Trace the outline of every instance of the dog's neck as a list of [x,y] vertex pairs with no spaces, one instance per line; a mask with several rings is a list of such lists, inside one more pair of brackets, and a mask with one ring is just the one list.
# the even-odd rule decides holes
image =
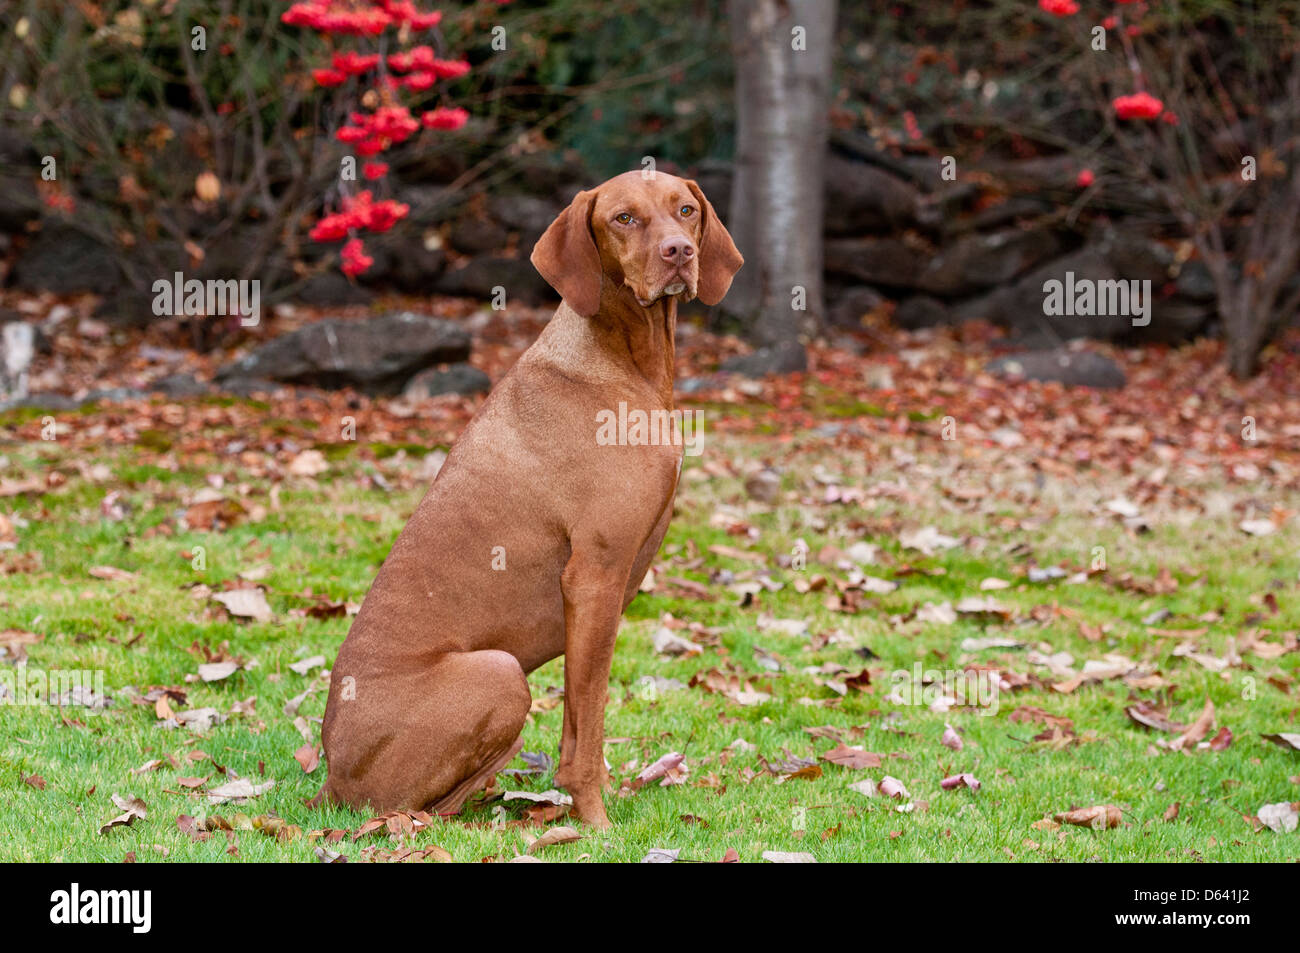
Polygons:
[[627,287],[616,287],[607,282],[601,296],[600,310],[589,318],[577,314],[564,303],[536,343],[545,357],[573,374],[607,381],[630,375],[643,381],[652,388],[662,406],[670,410],[674,408],[675,339],[677,300],[675,296],[665,296],[646,306],[640,305]]
[[634,367],[637,373],[652,386],[667,408],[673,408],[673,389],[675,370],[675,333],[677,317],[677,296],[663,296],[646,306],[640,304],[627,286],[614,286],[608,282],[602,290],[600,311],[592,319],[604,332],[604,343]]

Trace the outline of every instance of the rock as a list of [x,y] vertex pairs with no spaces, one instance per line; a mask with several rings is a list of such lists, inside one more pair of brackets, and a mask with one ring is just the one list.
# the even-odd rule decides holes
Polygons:
[[533,194],[560,194],[568,192],[563,201],[567,205],[575,192],[568,191],[571,184],[589,182],[591,178],[574,151],[547,150],[522,154],[515,159],[513,165],[524,191]]
[[905,227],[914,222],[920,197],[918,190],[905,181],[871,164],[853,160],[832,152],[827,155],[825,171],[825,206],[824,229],[827,235],[859,235],[865,232],[889,231]]
[[127,401],[148,399],[149,394],[136,388],[120,387],[115,388],[99,389],[88,392],[80,401],[81,405],[101,403],[119,404]]
[[964,297],[1008,283],[1027,270],[1061,252],[1063,243],[1054,231],[1012,228],[990,234],[967,233],[934,254],[915,248],[896,238],[831,238],[825,242],[825,269],[828,274],[845,276],[867,284],[921,291],[938,297]]
[[1187,261],[1181,268],[1175,282],[1175,289],[1177,294],[1190,300],[1204,302],[1214,301],[1218,295],[1210,272],[1201,261]]
[[33,142],[13,124],[0,125],[0,164],[7,168],[28,167],[34,176],[39,171],[40,155]]
[[0,232],[22,232],[26,224],[40,216],[41,204],[34,184],[40,170],[40,157],[32,142],[11,124],[0,126]]
[[860,327],[862,318],[884,304],[888,300],[880,292],[870,286],[852,286],[834,291],[828,290],[827,295],[828,301],[827,318],[830,325],[843,327]]
[[410,294],[426,295],[434,293],[436,282],[446,265],[446,253],[439,248],[430,249],[417,237],[406,234],[395,235],[391,232],[368,240],[366,244],[367,253],[374,259],[374,264],[364,273],[356,277],[357,281],[368,288],[383,289],[391,286]]
[[897,238],[833,238],[826,241],[824,247],[824,269],[828,275],[838,275],[853,279],[860,283],[893,287],[913,288],[926,260],[924,256]]
[[140,290],[123,281],[102,297],[93,314],[113,327],[126,328],[143,328],[159,318],[153,311],[154,294]]
[[46,225],[20,255],[13,271],[13,282],[18,288],[28,291],[48,291],[58,294],[86,292],[103,292],[117,286],[123,279],[113,251],[69,225]]
[[41,204],[31,175],[0,173],[0,232],[23,232],[27,224],[40,216]]
[[807,356],[803,346],[796,342],[784,342],[777,345],[760,347],[751,354],[731,358],[723,362],[720,370],[753,378],[757,378],[772,374],[785,374],[805,371],[807,367]]
[[1027,270],[1059,254],[1063,249],[1061,239],[1050,230],[1011,228],[989,234],[967,234],[945,247],[926,263],[914,282],[916,288],[933,295],[960,297],[1006,284]]
[[160,393],[172,398],[185,398],[206,395],[211,391],[211,386],[206,382],[200,381],[192,375],[180,373],[166,376],[153,381],[149,386],[149,391]]
[[998,177],[1014,192],[1035,192],[1040,190],[1077,192],[1077,177],[1081,169],[1079,159],[1071,155],[1063,154],[1056,156],[1040,157],[989,163],[983,171]]
[[263,378],[243,377],[237,376],[218,380],[223,392],[245,398],[251,398],[272,395],[287,388],[281,383]]
[[898,327],[910,330],[945,325],[951,322],[952,314],[944,303],[928,295],[919,295],[907,299],[900,303],[894,314],[894,322]]
[[1122,337],[1126,341],[1136,344],[1164,343],[1175,344],[1190,340],[1203,333],[1217,312],[1213,304],[1183,300],[1177,298],[1161,299],[1157,297],[1152,306],[1150,324],[1144,327],[1133,327]]
[[338,269],[337,265],[331,265],[328,269],[306,279],[293,294],[294,299],[307,305],[319,307],[335,307],[358,304],[368,304],[373,298],[373,294],[370,290],[353,283]]
[[681,394],[692,394],[722,386],[717,374],[704,377],[690,377],[678,379],[675,384],[675,390]]
[[1108,357],[1089,351],[1072,351],[1058,348],[1054,350],[1021,352],[998,358],[988,364],[986,370],[997,375],[1019,377],[1042,381],[1058,381],[1068,386],[1086,386],[1100,388],[1122,388],[1126,382],[1126,376],[1117,363]]
[[967,217],[952,217],[943,223],[951,226],[949,232],[972,231],[979,232],[1009,226],[1019,220],[1033,221],[1054,211],[1054,204],[1041,198],[1026,196],[1011,196],[1004,201],[981,210]]
[[408,184],[396,189],[394,197],[401,202],[410,206],[410,211],[405,222],[410,234],[421,229],[439,227],[452,217],[451,211],[456,205],[459,193],[450,192],[445,186]]
[[[446,267],[446,253],[440,249],[428,249],[419,241],[412,242],[408,240],[397,247],[384,249],[386,264],[383,274],[383,281],[388,282],[405,293],[417,295],[428,295],[434,293],[439,279]],[[376,263],[380,259],[376,251]]]
[[269,341],[245,357],[221,369],[217,375],[224,388],[231,389],[230,381],[241,378],[256,378],[326,388],[354,387],[369,394],[395,394],[416,371],[429,365],[464,360],[470,352],[469,333],[452,322],[402,311],[360,321],[322,320]]
[[41,392],[6,401],[0,401],[0,410],[7,410],[15,408],[29,408],[57,412],[77,410],[84,402],[62,394],[51,392]]
[[444,394],[454,394],[465,395],[488,392],[491,387],[491,381],[487,374],[467,363],[454,363],[445,369],[429,368],[418,373],[407,382],[402,395],[408,399],[417,400]]
[[564,208],[560,203],[543,198],[525,195],[501,195],[488,198],[487,208],[492,217],[506,228],[519,233],[519,248],[522,254],[530,254],[536,242]]
[[1134,280],[1151,280],[1157,293],[1165,283],[1170,281],[1176,267],[1174,251],[1163,243],[1131,229],[1122,230],[1107,226],[1096,236],[1091,244],[1103,255],[1114,270],[1123,278]]
[[494,296],[497,287],[504,288],[507,302],[517,300],[530,305],[537,305],[556,300],[558,296],[537,272],[526,258],[510,258],[490,256],[472,258],[464,267],[444,272],[436,283],[438,293],[458,295],[486,300]]
[[472,255],[499,250],[506,245],[509,237],[507,231],[495,222],[474,218],[465,218],[457,221],[450,230],[448,238],[453,248],[463,253]]
[[828,336],[828,344],[833,348],[858,356],[866,354],[869,349],[867,344],[858,336],[846,333],[833,333]]
[[1058,344],[1063,340],[1078,337],[1113,340],[1124,336],[1134,329],[1131,315],[1105,315],[1085,316],[1044,314],[1044,306],[1048,297],[1043,285],[1050,280],[1067,281],[1067,273],[1072,272],[1076,281],[1083,279],[1094,281],[1116,280],[1120,277],[1098,249],[1087,247],[1057,259],[1030,272],[1008,287],[998,289],[987,295],[964,302],[954,309],[956,320],[985,319],[1011,328],[1017,337],[1045,336]]
[[410,253],[398,259],[391,274],[391,279],[398,288],[406,293],[423,295],[432,294],[446,266],[446,254],[440,250],[432,250],[421,248],[412,249]]

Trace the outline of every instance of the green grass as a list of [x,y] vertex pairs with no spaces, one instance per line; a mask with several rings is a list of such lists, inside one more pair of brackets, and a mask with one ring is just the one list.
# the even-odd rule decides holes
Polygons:
[[[1267,803],[1300,799],[1300,756],[1263,740],[1260,733],[1296,731],[1298,652],[1269,661],[1251,654],[1222,674],[1172,653],[1180,640],[1153,635],[1141,620],[1160,607],[1174,614],[1155,628],[1206,628],[1199,650],[1222,656],[1230,639],[1257,625],[1273,637],[1300,629],[1295,546],[1283,531],[1260,540],[1240,533],[1234,516],[1158,520],[1149,534],[1134,536],[1092,505],[1114,494],[1097,486],[1053,487],[1026,498],[990,469],[986,500],[961,506],[942,496],[949,448],[929,451],[935,477],[904,463],[845,478],[848,486],[910,478],[910,495],[877,494],[861,505],[824,504],[808,473],[843,459],[809,444],[793,448],[752,442],[725,445],[706,459],[786,457],[785,497],[771,508],[747,502],[740,477],[706,477],[693,460],[663,552],[658,591],[639,595],[626,614],[611,676],[606,751],[617,783],[672,750],[686,753],[688,782],[605,798],[614,828],[539,852],[543,860],[639,860],[652,848],[679,849],[681,860],[720,860],[728,847],[750,862],[767,850],[810,852],[818,861],[1095,860],[1296,860],[1300,835],[1257,831],[1242,818]],[[404,477],[420,463],[418,455],[331,453],[331,471],[315,483],[287,478],[274,500],[270,481],[221,456],[176,457],[148,431],[134,449],[101,453],[113,476],[100,484],[78,477],[39,497],[11,497],[0,506],[18,525],[18,554],[39,553],[41,567],[0,577],[0,627],[43,635],[26,649],[32,669],[100,669],[116,703],[102,713],[33,705],[0,707],[0,860],[237,860],[314,861],[312,830],[358,828],[367,814],[304,806],[324,778],[324,764],[307,776],[292,755],[304,742],[282,707],[312,682],[288,665],[317,653],[332,661],[350,620],[304,616],[315,597],[358,603],[424,487]],[[895,669],[957,670],[974,660],[1045,680],[1000,697],[997,713],[894,704],[888,698]],[[498,812],[499,801],[479,801],[414,838],[414,847],[440,846],[459,861],[514,858],[542,828],[526,824],[520,801]],[[870,574],[891,579],[905,564],[924,571],[898,576],[899,590],[864,597],[856,615],[827,608],[827,590],[797,593],[795,579],[846,574],[814,560],[827,543],[845,548],[861,539],[881,546]],[[1168,752],[1124,714],[1126,704],[1171,697],[1170,717],[1191,724],[1209,698],[1235,738],[1225,751]],[[177,784],[177,777],[210,775],[214,762],[252,781],[276,780],[272,791],[242,806],[205,807],[247,829],[196,842],[177,828],[176,817],[204,813],[204,799]],[[1115,652],[1158,671],[1164,686],[1144,689],[1113,678],[1060,694],[1046,684],[1058,680],[1026,658],[1034,650],[1072,653],[1074,667]],[[757,759],[814,758],[835,745],[804,730],[826,724],[884,759],[881,767],[855,771],[824,762],[820,778],[779,782]],[[235,714],[205,735],[162,728],[152,705],[133,705],[125,688],[180,687],[188,709],[210,706],[228,714],[236,703],[255,697],[254,714]],[[178,529],[177,513],[211,473],[220,473],[256,519],[219,532]],[[262,562],[273,622],[239,622],[193,592],[197,583],[215,590]],[[772,699],[749,707],[698,687],[653,696],[637,684],[647,674],[680,680],[712,668],[735,669]],[[1015,625],[963,617],[948,625],[898,620],[920,605],[989,594],[1018,611]],[[691,660],[660,658],[650,642],[662,614],[720,629],[718,643]],[[75,475],[76,455],[55,445],[10,444],[8,478],[53,467]],[[1097,803],[1121,807],[1124,825],[1112,830],[1034,828],[1044,816]],[[1076,585],[1026,583],[1025,562],[1086,568],[1097,545],[1105,548],[1109,571]],[[828,663],[873,670],[872,690],[839,696],[803,670]],[[1078,742],[1062,747],[1031,740],[1044,726],[1010,718],[1023,705],[1072,719]],[[257,662],[220,682],[187,681],[203,660],[194,643]],[[748,607],[713,574],[724,568],[742,579],[760,569],[785,586]],[[535,711],[524,733],[525,750],[557,754],[561,707]],[[964,540],[932,556],[900,549],[897,530],[924,524]],[[808,638],[757,627],[760,613],[808,622],[811,634],[839,630],[844,640],[814,650]],[[914,806],[859,794],[848,785],[889,774],[905,782]],[[101,835],[116,793],[145,799],[149,816]],[[304,832],[285,842],[253,830],[239,816],[277,815]],[[1152,579],[1165,568],[1179,581],[1177,592],[1149,595],[1120,585],[1121,578]],[[667,595],[663,574],[708,584],[713,601]],[[530,676],[535,699],[563,685],[562,658]],[[1012,636],[1028,646],[963,652],[963,638]],[[803,573],[777,565],[801,536],[814,554]],[[940,778],[966,770],[980,778],[980,791],[941,791]],[[752,545],[712,518],[723,510],[758,531]],[[99,505],[109,490],[121,490],[126,519],[104,520]],[[376,836],[330,845],[357,861],[365,845],[395,846]],[[366,486],[358,477],[379,466],[397,488],[389,494]],[[710,545],[753,549],[763,565],[708,553]],[[550,777],[498,780],[507,788],[541,791],[553,786]],[[963,732],[966,748],[956,753],[938,743],[946,722]],[[102,580],[87,571],[104,564],[132,571],[131,581]],[[318,720],[326,702],[323,690],[307,698],[299,714]],[[1013,582],[1009,589],[981,594],[980,581],[992,575]],[[1110,626],[1101,642],[1086,641],[1079,625]],[[205,549],[206,571],[190,566],[194,546]],[[779,673],[761,666],[759,648],[778,659]],[[164,759],[157,770],[130,773],[152,759]],[[758,750],[725,752],[739,738]],[[1162,819],[1174,801],[1182,805],[1176,821]],[[197,749],[212,760],[186,760]]]

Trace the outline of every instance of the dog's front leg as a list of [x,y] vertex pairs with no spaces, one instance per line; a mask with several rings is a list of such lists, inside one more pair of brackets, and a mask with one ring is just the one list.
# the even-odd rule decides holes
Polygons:
[[599,558],[588,558],[576,550],[561,576],[565,622],[565,706],[560,765],[554,780],[574,797],[573,811],[579,818],[596,827],[610,826],[601,796],[608,779],[604,758],[604,712],[607,689],[628,570],[606,553]]

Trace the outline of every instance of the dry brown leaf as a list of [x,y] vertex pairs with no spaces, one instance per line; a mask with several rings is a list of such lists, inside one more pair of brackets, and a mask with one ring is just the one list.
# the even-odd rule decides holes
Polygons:
[[1192,725],[1170,744],[1171,748],[1178,750],[1193,746],[1204,738],[1214,724],[1215,710],[1212,701],[1207,698],[1201,714]]
[[866,751],[862,747],[848,746],[841,742],[837,747],[820,755],[822,760],[856,770],[881,767],[881,755]]
[[582,835],[576,830],[569,826],[558,826],[547,830],[527,847],[526,854],[531,855],[546,847],[574,842],[582,839]]
[[1122,817],[1120,809],[1112,805],[1098,805],[1092,807],[1082,808],[1055,814],[1054,818],[1057,822],[1078,826],[1089,827],[1094,829],[1115,828],[1120,825]]

